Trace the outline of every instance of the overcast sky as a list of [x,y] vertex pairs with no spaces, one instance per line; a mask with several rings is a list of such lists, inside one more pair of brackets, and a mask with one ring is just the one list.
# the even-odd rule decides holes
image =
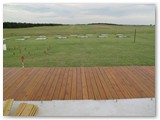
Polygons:
[[42,3],[42,4],[33,3],[29,4],[23,4],[25,3],[21,4],[4,4],[3,9],[3,21],[6,22],[17,22],[38,23],[53,23],[74,24],[95,23],[107,23],[128,24],[155,24],[155,5],[143,4],[109,4],[103,3],[105,4],[99,3],[100,4],[95,3],[91,3],[87,4],[86,3],[82,4],[46,4]]

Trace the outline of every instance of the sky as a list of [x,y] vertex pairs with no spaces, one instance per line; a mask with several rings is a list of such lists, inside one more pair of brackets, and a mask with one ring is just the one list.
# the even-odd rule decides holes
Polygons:
[[98,23],[108,23],[123,24],[144,25],[155,24],[155,12],[156,6],[153,4],[117,4],[97,3],[77,3],[73,4],[69,3],[64,4],[60,3],[51,4],[37,3],[23,3],[19,4],[4,4],[3,7],[3,22],[16,22],[37,23],[51,23],[72,24],[77,24]]

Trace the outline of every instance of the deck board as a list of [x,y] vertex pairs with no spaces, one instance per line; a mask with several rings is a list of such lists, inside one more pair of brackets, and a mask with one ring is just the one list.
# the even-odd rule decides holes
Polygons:
[[83,99],[88,99],[88,92],[86,78],[84,68],[85,67],[81,67],[81,71],[82,81],[82,85],[83,95]]
[[112,96],[112,98],[124,98],[124,96],[121,90],[120,88],[119,90],[120,83],[118,87],[114,76],[110,73],[112,71],[108,69],[110,68],[106,69],[103,68],[102,70],[101,69],[100,67],[99,70],[103,71],[104,71],[104,73],[102,72],[102,74],[106,83],[106,86],[109,86],[106,88],[109,88],[109,90]]
[[76,96],[78,96],[76,94],[77,90],[76,92],[77,87],[75,86],[77,86],[76,79],[76,68],[73,68],[73,72],[72,75],[73,73],[72,78],[72,83],[71,94],[71,98],[72,100],[76,100]]
[[68,79],[67,76],[64,80],[66,81],[67,78],[67,82],[66,86],[64,99],[66,100],[70,100],[71,99],[71,95],[72,81],[72,68],[68,68]]
[[68,79],[67,81],[68,77],[68,69],[70,68],[67,68],[64,75],[62,83],[62,87],[60,89],[59,99],[62,100],[65,98],[65,93],[67,89],[67,85]]
[[3,98],[4,100],[8,99],[23,100],[83,100],[92,99],[97,100],[118,99],[141,98],[151,98],[155,97],[155,66],[119,66],[117,67],[60,67],[38,68],[4,68],[3,73]]
[[[108,87],[113,99],[118,99],[119,98],[116,91],[115,92],[114,84],[111,84],[110,79],[109,80],[107,73],[109,72],[106,72],[105,68],[101,67],[103,68],[99,68],[101,72],[100,76],[101,74],[103,76],[106,83],[107,88]],[[113,79],[112,80],[113,82]]]
[[87,69],[83,69],[85,70],[86,81],[88,92],[88,99],[94,99],[95,97],[94,98],[93,87],[92,86],[90,77]]
[[65,69],[67,73],[67,68],[62,67],[64,68],[61,69],[61,73],[59,74],[59,78],[57,82],[57,83],[54,94],[53,93],[53,98],[54,100],[58,100],[59,98],[58,99],[60,91],[62,84],[63,78],[65,73]]
[[101,99],[106,99],[106,95],[104,91],[104,89],[100,80],[98,76],[96,70],[95,72],[95,68],[93,69],[91,69],[96,82],[96,84],[98,88],[99,94],[100,92]]
[[99,92],[98,87],[96,83],[96,81],[92,72],[92,68],[88,67],[88,71],[90,76],[91,82],[92,88],[93,86],[93,92],[96,100],[97,98],[97,100],[100,99],[101,99],[100,93]]
[[59,75],[61,71],[60,69],[62,68],[56,68],[56,71],[55,76],[53,73],[52,83],[50,87],[49,85],[50,90],[49,88],[48,93],[46,97],[44,97],[44,99],[51,100],[52,100],[56,87],[56,86],[58,82],[57,82],[59,78]]
[[80,69],[79,66],[77,69],[76,67],[77,75],[76,73],[77,79],[77,83],[76,81],[77,85],[76,83],[77,89],[76,91],[78,92],[76,92],[77,98],[78,99],[83,99],[82,85],[82,82]]

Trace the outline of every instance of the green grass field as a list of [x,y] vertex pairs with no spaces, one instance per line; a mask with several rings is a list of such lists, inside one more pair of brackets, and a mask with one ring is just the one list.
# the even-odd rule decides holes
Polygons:
[[[3,29],[5,41],[3,41],[7,46],[7,50],[3,52],[3,59],[4,67],[21,67],[20,57],[23,55],[25,58],[25,67],[41,67],[64,66],[68,66],[72,67],[79,66],[127,66],[138,65],[136,66],[143,65],[155,65],[155,26],[124,26],[102,25],[72,25],[72,26],[38,27],[29,28],[9,29]],[[69,36],[72,34],[82,35],[91,34],[88,38],[81,39],[74,36]],[[19,38],[23,38],[23,36],[30,36],[32,37],[23,41],[15,40]],[[44,35],[48,38],[45,40],[36,40],[37,36],[43,36]],[[59,35],[67,36],[67,39],[58,39],[54,36]],[[115,36],[119,33],[124,34],[127,38],[119,38]],[[97,38],[101,34],[108,34],[108,38]],[[137,31],[136,42],[134,44],[134,33],[135,27]]]

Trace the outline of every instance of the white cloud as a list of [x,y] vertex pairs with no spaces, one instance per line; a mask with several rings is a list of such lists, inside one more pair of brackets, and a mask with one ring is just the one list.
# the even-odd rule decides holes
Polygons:
[[3,17],[3,21],[6,22],[6,21],[13,22],[27,22],[38,23],[36,22],[43,23],[62,23],[69,24],[97,22],[115,23],[124,24],[155,24],[155,5],[151,5],[133,4],[81,4],[35,4],[26,4],[22,3],[24,4],[5,4],[3,10],[4,15]]

